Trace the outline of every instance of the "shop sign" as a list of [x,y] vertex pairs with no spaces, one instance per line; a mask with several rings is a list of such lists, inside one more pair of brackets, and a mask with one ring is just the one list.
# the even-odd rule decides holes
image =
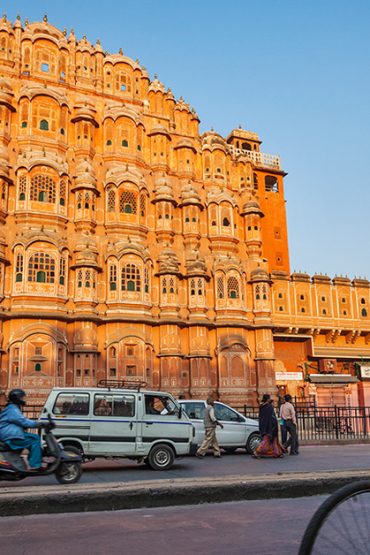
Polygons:
[[275,377],[277,381],[302,381],[303,379],[303,373],[301,372],[281,372],[277,371],[276,373],[275,371]]
[[360,365],[360,376],[363,378],[369,378],[370,380],[370,365]]

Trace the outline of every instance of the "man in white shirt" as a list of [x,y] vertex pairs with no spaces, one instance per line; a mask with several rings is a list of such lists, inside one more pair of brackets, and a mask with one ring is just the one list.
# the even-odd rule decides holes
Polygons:
[[284,395],[285,403],[281,405],[280,410],[280,418],[284,420],[289,437],[285,446],[287,449],[290,445],[290,455],[299,455],[299,444],[298,440],[297,427],[296,415],[294,407],[291,402],[292,398],[290,394]]

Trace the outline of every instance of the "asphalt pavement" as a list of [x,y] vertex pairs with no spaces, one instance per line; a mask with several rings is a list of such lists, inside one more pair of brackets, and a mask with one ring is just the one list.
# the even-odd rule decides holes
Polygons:
[[[125,482],[183,478],[218,477],[233,475],[249,475],[276,474],[290,472],[308,472],[338,470],[370,470],[370,444],[355,444],[348,445],[302,446],[298,457],[287,455],[280,459],[254,459],[241,450],[231,455],[225,455],[220,459],[214,459],[211,455],[201,460],[195,457],[186,457],[176,460],[174,466],[168,471],[153,471],[144,464],[139,465],[135,462],[123,459],[117,460],[98,459],[84,465],[84,470],[80,484],[120,483]],[[0,482],[0,488],[7,487],[29,486],[41,484],[46,485],[54,485],[56,481],[53,475],[39,478],[28,478],[20,482]]]
[[188,555],[192,553],[212,555],[270,555],[277,552],[286,555],[297,555],[299,544],[305,528],[312,514],[325,498],[325,496],[305,498],[261,500],[179,507],[171,507],[123,511],[6,517],[0,518],[1,555],[64,555],[69,552],[97,555],[128,553],[132,555],[162,555],[167,552],[176,555]]

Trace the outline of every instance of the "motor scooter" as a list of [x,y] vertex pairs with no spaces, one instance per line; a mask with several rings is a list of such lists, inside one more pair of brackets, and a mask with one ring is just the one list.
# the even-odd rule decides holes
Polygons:
[[56,426],[52,420],[50,415],[48,415],[48,422],[44,429],[44,435],[43,456],[52,458],[52,462],[48,463],[45,469],[38,471],[27,469],[24,459],[21,455],[23,449],[15,450],[11,450],[4,442],[0,441],[0,480],[14,481],[18,481],[31,476],[46,476],[54,473],[58,482],[62,484],[70,484],[78,482],[82,473],[82,462],[81,455],[71,447],[64,449],[62,445],[58,443],[53,434],[52,431]]

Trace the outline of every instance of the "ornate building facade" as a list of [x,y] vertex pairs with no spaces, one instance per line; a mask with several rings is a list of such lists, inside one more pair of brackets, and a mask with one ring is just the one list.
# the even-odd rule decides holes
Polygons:
[[283,178],[279,157],[262,153],[258,134],[236,128],[226,138],[213,131],[199,134],[199,117],[182,98],[177,101],[156,77],[151,81],[145,68],[122,53],[111,55],[96,44],[59,30],[46,21],[23,25],[18,18],[13,24],[4,17],[0,22],[0,301],[1,350],[0,387],[3,393],[13,387],[25,387],[34,402],[41,402],[53,386],[92,386],[102,379],[141,379],[153,387],[192,397],[205,397],[210,390],[216,390],[225,402],[255,404],[264,392],[276,394],[278,385],[294,393],[307,394],[307,384],[316,389],[315,380],[305,381],[310,374],[325,375],[327,364],[331,375],[341,374],[345,387],[356,381],[353,364],[370,358],[370,290],[368,281],[290,273]]

